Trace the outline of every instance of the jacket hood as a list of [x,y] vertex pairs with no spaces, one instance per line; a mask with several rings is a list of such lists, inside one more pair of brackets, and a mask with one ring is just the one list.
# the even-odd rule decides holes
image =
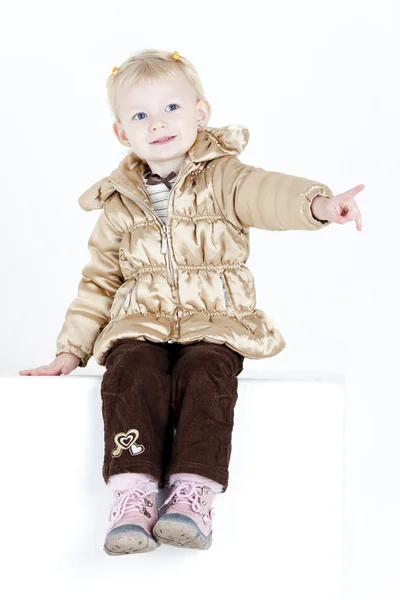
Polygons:
[[[228,155],[236,156],[243,152],[249,140],[249,132],[247,128],[241,125],[234,124],[218,128],[213,128],[209,127],[199,132],[197,136],[196,140],[188,152],[189,159],[194,163],[200,163]],[[88,211],[102,208],[105,202],[115,191],[115,185],[119,178],[124,176],[125,173],[145,164],[143,160],[138,157],[133,153],[131,153],[123,158],[119,165],[109,176],[102,179],[94,184],[79,197],[78,202],[83,210]]]

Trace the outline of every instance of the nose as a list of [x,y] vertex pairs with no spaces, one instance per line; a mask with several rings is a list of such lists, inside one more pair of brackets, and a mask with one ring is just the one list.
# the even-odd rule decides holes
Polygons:
[[165,119],[156,118],[156,119],[151,123],[150,128],[151,131],[155,131],[161,128],[163,128],[167,127],[167,123]]

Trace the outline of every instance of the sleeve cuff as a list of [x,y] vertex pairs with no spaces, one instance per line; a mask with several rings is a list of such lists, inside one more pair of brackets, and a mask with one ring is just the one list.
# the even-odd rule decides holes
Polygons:
[[307,220],[310,224],[315,225],[319,228],[329,225],[332,222],[328,220],[321,220],[316,218],[313,214],[311,210],[311,204],[316,196],[321,196],[329,198],[333,197],[333,193],[328,186],[321,184],[311,185],[304,193],[303,212]]
[[69,344],[70,345],[58,346],[56,353],[56,357],[62,353],[69,353],[73,354],[81,360],[77,367],[85,368],[86,366],[92,355],[93,354],[88,354],[82,351],[79,347]]

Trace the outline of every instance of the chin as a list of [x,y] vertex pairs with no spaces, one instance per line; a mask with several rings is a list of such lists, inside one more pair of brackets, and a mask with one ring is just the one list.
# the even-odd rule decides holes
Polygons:
[[175,147],[175,148],[165,146],[161,146],[151,153],[153,157],[159,157],[161,154],[163,157],[167,157],[172,159],[178,157],[184,153],[184,151],[180,146],[179,148]]

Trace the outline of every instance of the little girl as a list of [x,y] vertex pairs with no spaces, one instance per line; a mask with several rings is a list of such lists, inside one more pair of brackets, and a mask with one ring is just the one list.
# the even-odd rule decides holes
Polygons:
[[[107,83],[108,95],[114,117],[113,130],[121,144],[131,149],[115,170],[88,189],[78,200],[84,210],[101,210],[88,244],[92,260],[84,267],[76,299],[70,304],[57,342],[56,357],[50,365],[24,371],[20,375],[66,375],[78,366],[85,367],[91,356],[106,367],[101,387],[104,440],[103,478],[115,495],[103,549],[110,555],[153,551],[161,542],[185,548],[208,549],[211,544],[214,495],[227,490],[234,408],[237,400],[238,375],[242,371],[244,358],[257,359],[274,356],[283,350],[286,343],[270,317],[257,307],[254,278],[246,263],[249,253],[249,227],[270,230],[319,230],[331,224],[354,220],[361,231],[361,214],[353,197],[364,188],[362,184],[336,197],[325,184],[244,164],[237,158],[248,143],[248,130],[240,125],[208,128],[211,110],[195,67],[177,52],[147,50],[139,53],[112,70]],[[170,486],[168,498],[158,513],[157,493],[164,485]]]

